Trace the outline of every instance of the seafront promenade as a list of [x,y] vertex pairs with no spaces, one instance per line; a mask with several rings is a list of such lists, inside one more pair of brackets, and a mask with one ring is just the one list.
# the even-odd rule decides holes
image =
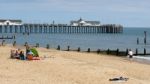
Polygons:
[[115,56],[108,55],[98,54],[83,52],[82,53],[76,52],[60,51],[52,49],[41,48],[37,48],[40,57],[47,57],[41,60],[25,61],[14,59],[10,59],[10,50],[13,49],[17,49],[19,48],[25,51],[25,47],[21,46],[18,46],[14,47],[9,44],[4,45],[6,46],[0,46],[0,65],[0,80],[2,84],[21,84],[19,83],[26,84],[50,84],[48,83],[55,84],[109,84],[118,83],[118,81],[109,81],[109,79],[118,77],[122,76],[123,77],[129,78],[129,80],[127,81],[119,81],[125,84],[148,84],[150,81],[149,74],[150,76],[150,65],[144,64],[139,63],[128,59],[128,58],[115,57]]

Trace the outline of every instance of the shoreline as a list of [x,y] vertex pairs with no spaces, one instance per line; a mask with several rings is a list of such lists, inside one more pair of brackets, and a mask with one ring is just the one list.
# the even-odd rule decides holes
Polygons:
[[10,50],[13,49],[22,48],[20,49],[25,50],[25,46],[18,46],[14,47],[10,44],[5,45],[7,46],[0,46],[0,65],[0,80],[2,84],[20,84],[20,82],[23,84],[50,84],[48,83],[57,84],[106,84],[115,83],[115,81],[113,82],[109,81],[109,79],[117,77],[125,77],[130,79],[127,81],[120,81],[125,83],[126,84],[148,84],[150,81],[149,74],[150,76],[150,65],[140,63],[130,60],[126,58],[109,55],[102,54],[90,53],[69,51],[59,51],[55,49],[48,49],[41,47],[37,48],[37,49],[41,58],[45,56],[48,57],[41,60],[25,61],[15,59],[11,59],[9,58],[10,54]]
[[[143,56],[133,56],[133,58],[131,58],[131,59],[126,56],[122,56],[110,55],[105,54],[101,53],[97,54],[98,53],[91,52],[90,53],[86,51],[81,51],[79,52],[75,50],[68,51],[66,50],[58,50],[54,48],[50,48],[49,50],[63,51],[71,52],[84,53],[90,54],[91,53],[91,54],[104,55],[109,57],[110,56],[118,57],[129,61],[138,62],[136,63],[146,64],[150,65],[150,60],[148,59],[143,58]],[[25,46],[23,45],[18,45],[14,46],[11,44],[5,44],[5,46],[9,46],[15,48],[20,48],[25,49]],[[41,48],[46,49],[46,47],[37,47],[38,48]],[[29,46],[37,48],[31,45]],[[4,47],[2,46],[0,46],[0,47]]]

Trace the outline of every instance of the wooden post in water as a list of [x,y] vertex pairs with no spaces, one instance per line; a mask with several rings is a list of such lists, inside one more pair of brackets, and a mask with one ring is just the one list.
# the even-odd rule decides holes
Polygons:
[[126,49],[126,55],[128,55],[128,51],[130,50]]
[[79,46],[77,51],[80,52],[80,48]]
[[136,53],[134,54],[138,55],[138,49],[136,47]]
[[146,49],[144,47],[144,55],[146,55]]
[[28,42],[25,42],[24,46],[27,46],[28,44]]
[[110,49],[108,47],[107,54],[110,54]]
[[139,43],[139,38],[137,38],[137,46]]
[[49,49],[50,47],[49,43],[48,45],[47,43],[46,48]]
[[39,43],[36,43],[36,48],[38,48],[39,47]]
[[70,49],[70,46],[66,47],[68,48],[67,51],[71,50]]
[[16,38],[15,35],[11,38],[15,39]]
[[100,49],[98,49],[97,51],[98,55],[100,53]]
[[147,42],[147,33],[148,32],[144,31],[144,43],[146,46]]
[[119,49],[117,48],[116,53],[117,57],[119,54]]
[[16,46],[16,41],[14,41],[13,44],[13,46]]
[[60,50],[60,45],[58,45],[57,50]]
[[90,52],[90,48],[89,47],[87,52],[89,53]]
[[4,46],[5,42],[5,40],[2,41],[2,46]]

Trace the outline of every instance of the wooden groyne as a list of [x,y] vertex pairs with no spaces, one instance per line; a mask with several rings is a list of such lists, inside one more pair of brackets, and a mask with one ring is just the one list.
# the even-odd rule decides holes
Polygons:
[[110,24],[98,26],[73,26],[62,24],[56,24],[58,25],[54,24],[25,24],[21,25],[0,25],[0,33],[22,33],[26,34],[27,32],[27,34],[32,33],[53,33],[51,34],[55,33],[53,34],[62,33],[70,33],[68,34],[77,33],[91,33],[95,34],[104,33],[122,33],[123,31],[123,27],[120,25]]
[[15,36],[0,36],[0,39],[15,39]]
[[[128,54],[129,49],[127,49],[123,51],[124,50],[119,50],[119,48],[115,49],[105,49],[107,50],[102,49],[98,49],[93,51],[92,49],[91,51],[91,48],[86,49],[88,50],[83,50],[79,47],[76,49],[71,49],[71,47],[69,46],[66,47],[66,49],[62,49],[60,45],[58,45],[56,49],[58,50],[65,51],[69,51],[84,52],[90,53],[105,54],[109,55],[122,56],[127,56]],[[144,51],[139,53],[137,48],[136,50],[135,48],[134,56],[150,56],[150,52],[147,51],[145,47],[143,50]],[[41,44],[37,43],[34,45],[28,45],[28,42],[26,42],[25,41],[24,46],[29,46],[36,47],[37,48],[41,46],[39,45]],[[50,44],[46,44],[45,48],[50,49],[51,49]],[[6,42],[4,39],[0,45],[2,45],[2,46],[6,44]],[[16,46],[17,44],[17,43],[15,40],[12,44],[14,45],[12,46]]]
[[[115,49],[109,49],[103,50],[105,49],[98,49],[94,51],[90,49],[92,48],[88,48],[87,50],[83,50],[79,47],[76,49],[71,49],[71,47],[70,46],[66,46],[66,49],[62,49],[60,45],[58,45],[56,49],[58,50],[65,51],[70,51],[85,52],[90,53],[105,54],[110,55],[123,56],[127,56],[128,54],[129,49],[121,50],[119,48]],[[134,56],[150,56],[150,52],[147,51],[145,47],[143,50],[144,51],[139,53],[137,48],[136,50],[135,48]],[[37,48],[41,46],[39,45],[41,44],[37,43],[33,46]],[[46,44],[46,47],[44,48],[50,49],[50,47],[51,49],[50,44]],[[28,45],[28,42],[25,42],[24,46]],[[13,46],[15,44],[16,46],[16,41],[14,41]]]

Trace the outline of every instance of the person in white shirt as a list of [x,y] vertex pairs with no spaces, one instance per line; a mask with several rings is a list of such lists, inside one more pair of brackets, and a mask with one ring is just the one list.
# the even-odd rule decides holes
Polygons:
[[130,48],[128,54],[130,59],[131,58],[133,57],[133,52]]

